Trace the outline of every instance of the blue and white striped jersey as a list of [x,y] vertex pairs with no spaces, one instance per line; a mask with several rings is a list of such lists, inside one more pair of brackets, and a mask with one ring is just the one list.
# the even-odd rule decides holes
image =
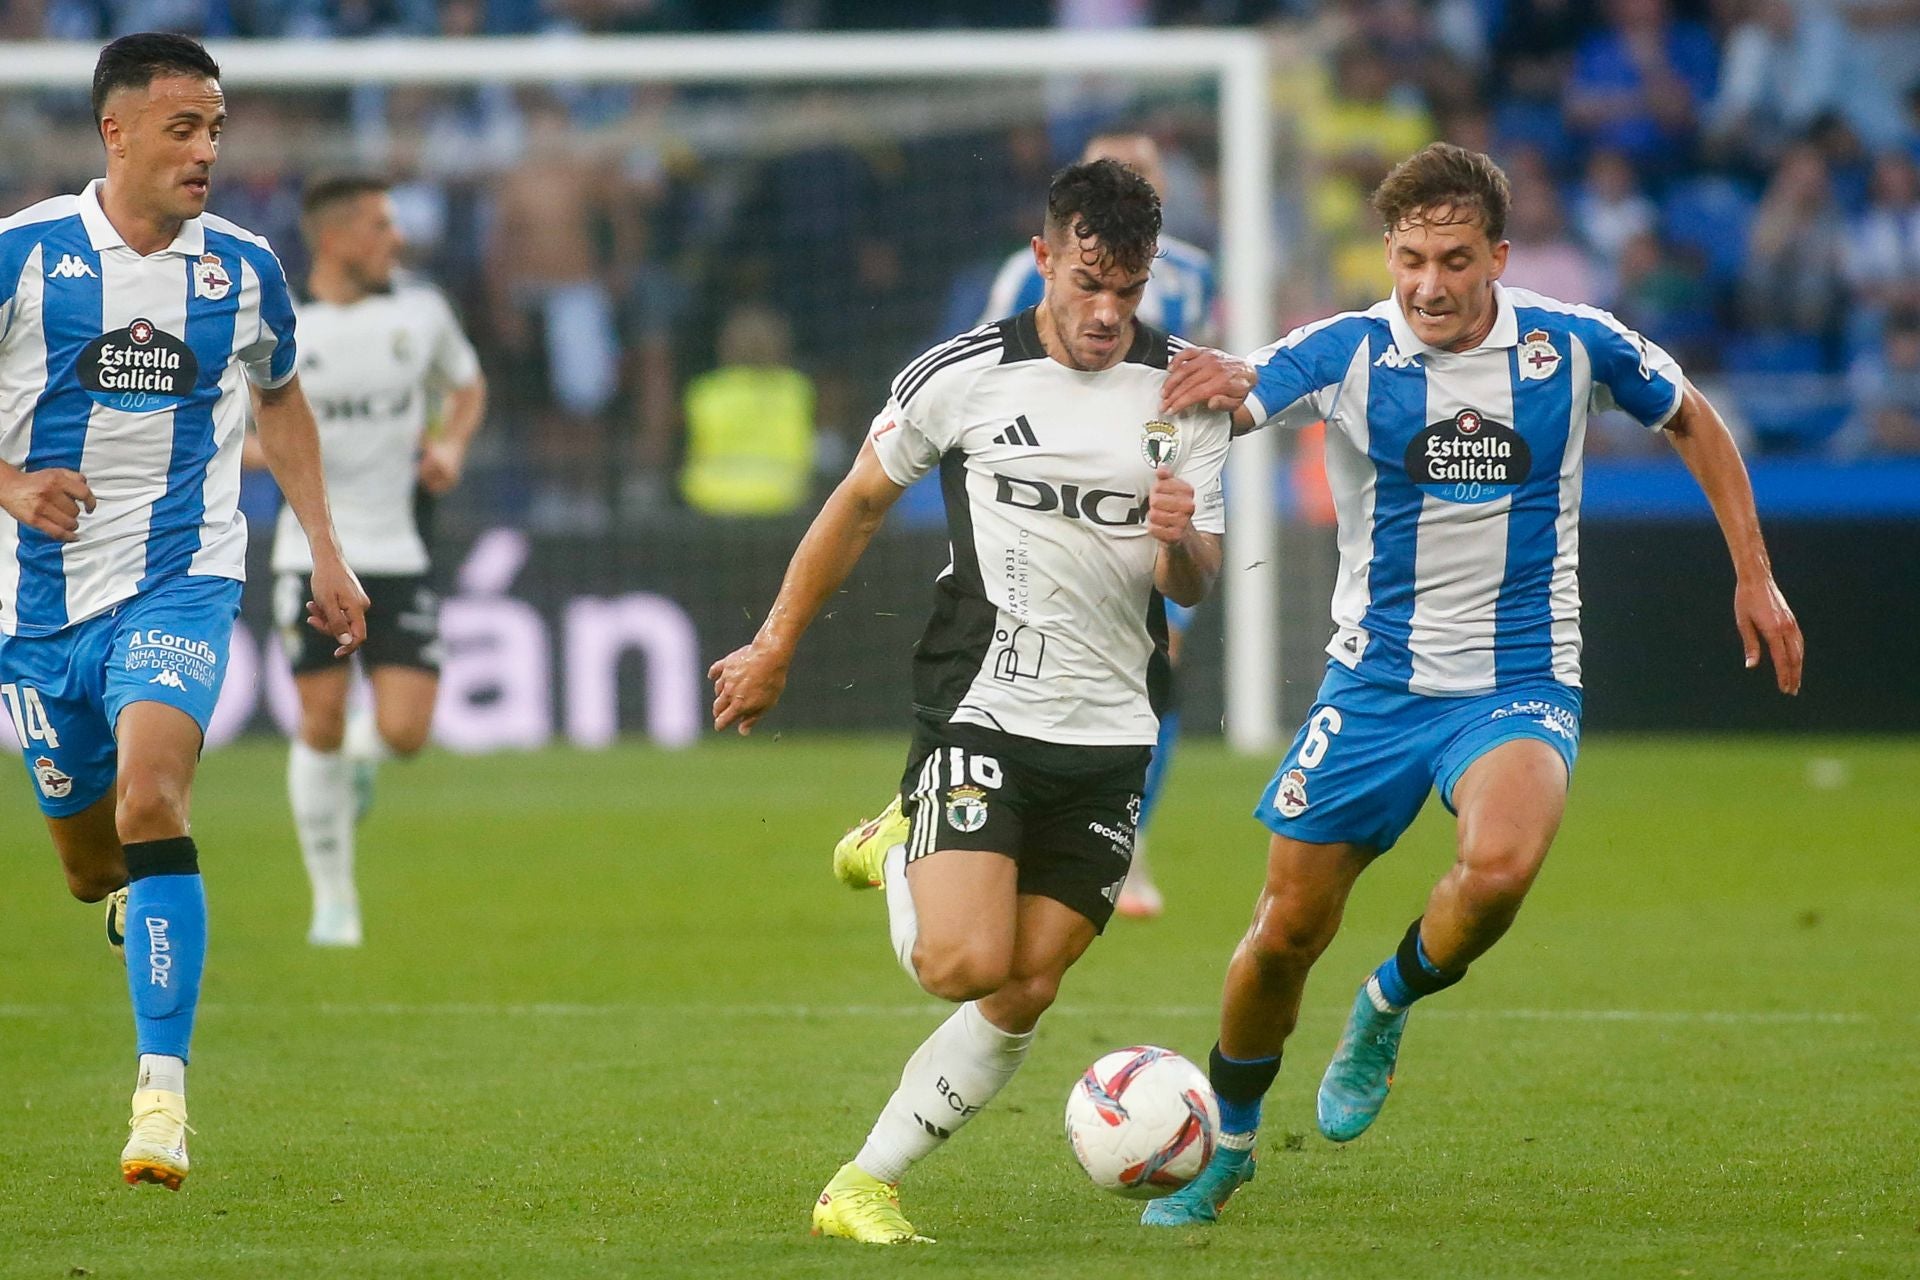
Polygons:
[[1603,311],[1496,285],[1497,322],[1483,345],[1461,354],[1430,348],[1416,338],[1394,299],[1301,328],[1252,357],[1258,380],[1247,406],[1257,420],[1293,425],[1327,420],[1326,469],[1338,516],[1340,571],[1332,602],[1336,630],[1327,653],[1365,679],[1421,694],[1481,693],[1515,681],[1548,677],[1576,687],[1580,681],[1578,531],[1584,439],[1589,412],[1619,407],[1650,428],[1662,428],[1679,408],[1685,379],[1671,356]]
[[171,576],[190,575],[245,579],[246,526],[238,508],[241,446],[249,410],[245,378],[269,388],[283,384],[295,371],[294,314],[283,270],[264,239],[210,213],[186,222],[170,247],[143,257],[127,245],[100,208],[98,179],[79,194],[52,198],[0,222],[0,459],[26,471],[69,468],[86,476],[98,508],[81,514],[77,541],[63,544],[0,513],[0,635],[43,636],[77,624]]
[[[1141,323],[1195,343],[1211,343],[1216,295],[1215,275],[1210,255],[1196,245],[1164,234],[1159,239],[1159,256],[1154,260],[1136,317]],[[996,276],[980,324],[990,323],[1013,315],[1039,303],[1045,288],[1030,246],[1011,254]]]

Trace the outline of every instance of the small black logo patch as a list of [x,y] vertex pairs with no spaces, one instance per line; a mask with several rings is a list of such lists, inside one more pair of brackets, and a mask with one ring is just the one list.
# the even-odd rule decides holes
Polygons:
[[199,372],[195,354],[185,343],[143,318],[133,320],[127,327],[101,335],[83,349],[76,360],[76,373],[84,389],[100,405],[124,412],[152,412],[175,408],[193,392]]
[[1451,419],[1429,425],[1410,440],[1404,462],[1412,482],[1425,494],[1460,503],[1485,503],[1510,494],[1531,474],[1531,454],[1525,439],[1510,426],[1490,420],[1475,409],[1463,409]]

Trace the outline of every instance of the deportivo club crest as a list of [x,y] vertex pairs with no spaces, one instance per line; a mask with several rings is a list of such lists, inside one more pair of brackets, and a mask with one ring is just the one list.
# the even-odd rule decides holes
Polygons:
[[53,760],[43,755],[34,760],[32,770],[36,783],[43,794],[50,799],[63,799],[71,793],[74,779],[58,768]]
[[232,281],[218,256],[210,253],[202,256],[193,267],[193,277],[196,296],[206,299],[217,301],[225,298],[231,289]]
[[1551,342],[1549,334],[1545,330],[1534,329],[1525,335],[1518,356],[1519,377],[1523,380],[1544,380],[1550,378],[1558,368],[1562,358]]
[[1156,469],[1162,466],[1173,467],[1180,449],[1177,428],[1171,422],[1164,420],[1152,420],[1143,425],[1142,449],[1143,455],[1148,464]]
[[1307,781],[1303,771],[1294,768],[1283,775],[1277,787],[1276,806],[1282,815],[1290,818],[1300,816],[1308,808]]
[[945,812],[948,824],[954,829],[964,834],[979,831],[987,821],[988,813],[984,790],[970,786],[953,787],[948,793]]

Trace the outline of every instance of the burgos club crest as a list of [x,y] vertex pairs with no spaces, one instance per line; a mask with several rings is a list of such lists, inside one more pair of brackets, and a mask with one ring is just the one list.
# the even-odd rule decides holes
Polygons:
[[1154,420],[1143,424],[1142,453],[1148,464],[1156,469],[1162,466],[1173,467],[1180,450],[1177,427],[1167,420]]
[[1518,354],[1518,368],[1520,380],[1544,380],[1550,378],[1557,370],[1562,358],[1550,340],[1549,334],[1543,330],[1535,329],[1526,334]]
[[1511,427],[1488,418],[1476,409],[1468,408],[1413,435],[1403,462],[1412,483],[1427,495],[1459,503],[1485,503],[1511,494],[1528,478],[1531,468],[1530,450],[1524,438]]
[[988,813],[984,790],[971,786],[959,786],[948,791],[945,811],[948,824],[954,829],[964,834],[979,831],[987,821]]
[[192,273],[196,297],[217,301],[225,298],[232,287],[231,277],[226,271],[220,258],[216,255],[209,253],[203,255],[194,266]]

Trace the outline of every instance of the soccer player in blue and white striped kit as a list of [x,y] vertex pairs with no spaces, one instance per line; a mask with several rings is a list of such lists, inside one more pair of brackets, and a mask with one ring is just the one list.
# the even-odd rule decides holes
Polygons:
[[1223,1143],[1196,1183],[1147,1207],[1142,1222],[1159,1226],[1210,1222],[1253,1173],[1253,1138],[1311,967],[1332,939],[1357,876],[1400,838],[1434,787],[1457,818],[1457,858],[1398,947],[1363,983],[1318,1095],[1318,1127],[1332,1141],[1351,1141],[1374,1121],[1386,1099],[1410,1006],[1458,981],[1512,924],[1561,821],[1581,728],[1578,538],[1582,450],[1589,412],[1615,406],[1667,437],[1707,495],[1737,570],[1734,612],[1750,669],[1767,650],[1781,692],[1798,692],[1804,652],[1800,631],[1773,579],[1744,465],[1722,419],[1665,352],[1602,311],[1500,286],[1509,191],[1505,176],[1486,155],[1435,143],[1395,168],[1373,197],[1384,224],[1395,295],[1371,308],[1300,328],[1242,365],[1197,351],[1175,362],[1166,397],[1175,406],[1250,388],[1236,425],[1327,423],[1327,470],[1338,513],[1340,561],[1328,671],[1309,716],[1255,810],[1272,832],[1265,886],[1227,973],[1220,1035],[1209,1070],[1221,1106]]
[[226,114],[217,65],[192,39],[144,32],[108,44],[97,61],[91,98],[106,154],[106,178],[0,221],[0,694],[73,894],[87,903],[110,897],[109,938],[123,941],[140,1060],[122,1176],[177,1188],[187,1174],[185,1072],[207,941],[206,905],[188,811],[199,751],[221,684],[244,575],[246,527],[237,505],[250,384],[259,397],[258,426],[270,465],[317,552],[309,621],[350,653],[364,640],[366,597],[339,552],[325,497],[314,419],[295,377],[294,315],[282,268],[264,239],[204,211]]

